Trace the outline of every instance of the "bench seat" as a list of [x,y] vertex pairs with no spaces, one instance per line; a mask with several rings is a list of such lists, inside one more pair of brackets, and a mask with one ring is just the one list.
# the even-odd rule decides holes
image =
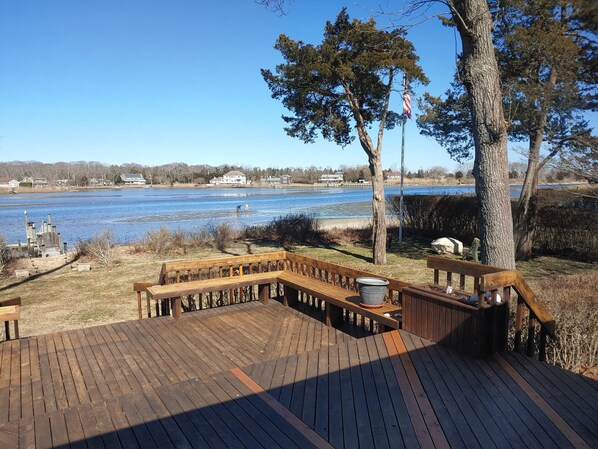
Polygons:
[[333,326],[342,318],[342,310],[345,309],[373,320],[389,328],[399,329],[401,324],[401,307],[393,304],[384,303],[382,307],[374,309],[365,308],[360,305],[361,300],[357,292],[289,271],[278,270],[237,276],[200,280],[161,285],[155,285],[147,287],[148,299],[161,300],[174,300],[173,311],[173,317],[178,320],[181,315],[181,298],[186,296],[258,285],[260,299],[265,303],[269,295],[269,286],[273,283],[279,283],[285,286],[285,296],[284,301],[286,305],[293,305],[298,299],[297,291],[301,291],[323,300],[326,304],[326,324]]
[[383,325],[393,329],[399,329],[401,321],[401,306],[385,303],[379,308],[365,308],[360,305],[361,299],[358,293],[350,290],[299,274],[287,271],[283,271],[278,277],[278,282],[292,289],[288,294],[285,287],[285,304],[290,305],[296,301],[296,292],[301,291],[309,294],[326,302],[326,324],[334,326],[339,319],[339,314],[345,309],[371,319]]
[[175,303],[173,309],[173,317],[179,320],[181,313],[181,297],[185,296],[218,291],[234,289],[258,285],[260,298],[264,303],[269,295],[269,290],[263,287],[268,287],[272,283],[276,283],[280,275],[284,271],[271,271],[266,272],[235,276],[192,281],[161,285],[155,285],[147,288],[148,298],[158,300],[174,299]]

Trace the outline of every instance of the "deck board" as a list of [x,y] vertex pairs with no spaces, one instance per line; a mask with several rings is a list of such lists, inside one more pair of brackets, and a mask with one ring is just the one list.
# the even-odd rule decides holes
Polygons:
[[[355,326],[350,335],[273,300],[266,304],[247,302],[184,314],[179,322],[165,317],[126,322],[0,343],[0,448],[202,448],[287,447],[388,448],[409,448],[598,447],[598,383],[512,352],[485,359],[473,359],[400,330],[376,335]],[[300,303],[298,308],[311,309],[312,316],[321,318],[322,312]]]

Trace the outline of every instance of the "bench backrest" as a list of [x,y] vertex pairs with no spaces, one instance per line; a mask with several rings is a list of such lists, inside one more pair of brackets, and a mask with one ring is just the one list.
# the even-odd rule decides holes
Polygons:
[[362,277],[375,277],[388,280],[388,299],[395,304],[401,304],[401,296],[403,288],[410,285],[409,283],[400,281],[393,278],[382,276],[365,271],[351,268],[309,257],[299,255],[287,252],[286,259],[285,269],[294,272],[354,291],[358,289],[356,279]]
[[227,257],[211,259],[179,261],[165,262],[162,266],[157,283],[161,285],[194,280],[208,279],[279,270],[283,269],[286,252],[281,251],[279,252],[266,253],[251,255]]

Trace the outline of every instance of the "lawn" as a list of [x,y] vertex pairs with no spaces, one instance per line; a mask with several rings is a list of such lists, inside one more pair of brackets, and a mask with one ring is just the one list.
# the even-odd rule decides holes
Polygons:
[[[48,271],[24,280],[11,277],[0,280],[0,298],[20,296],[23,300],[21,325],[22,335],[32,335],[133,319],[137,316],[135,296],[132,290],[132,282],[157,280],[161,264],[167,260],[218,257],[281,250],[278,246],[242,241],[229,245],[225,253],[212,249],[192,250],[184,254],[163,256],[137,251],[133,246],[123,246],[116,249],[114,267],[108,268],[92,261],[92,270],[80,272],[72,268],[74,264],[66,264],[62,258],[57,258],[55,264],[60,268],[52,270],[47,262],[45,267]],[[426,267],[425,256],[431,254],[427,240],[407,240],[402,248],[394,244],[388,251],[388,264],[384,266],[371,265],[370,249],[367,245],[355,244],[316,246],[299,246],[291,249],[295,252],[333,262],[414,283],[431,282],[431,272]],[[541,280],[552,280],[564,275],[576,275],[582,278],[595,276],[596,265],[547,257],[541,257],[517,266],[532,285]],[[548,294],[544,285],[541,291],[537,291],[538,295]]]

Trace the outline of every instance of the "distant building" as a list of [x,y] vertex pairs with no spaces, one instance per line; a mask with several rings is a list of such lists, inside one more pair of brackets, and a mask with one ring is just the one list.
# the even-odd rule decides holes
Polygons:
[[223,175],[222,180],[223,180],[222,184],[245,185],[247,182],[246,175],[240,171],[234,170],[230,171]]
[[89,186],[109,186],[113,185],[113,182],[109,180],[103,179],[104,178],[99,179],[95,178],[91,178],[88,183]]
[[47,179],[45,178],[34,178],[31,185],[40,187],[43,186],[47,186],[49,183]]
[[275,177],[267,176],[269,177],[264,180],[267,184],[281,184],[281,178],[279,177]]
[[385,179],[389,184],[393,184],[398,183],[401,181],[401,174],[400,172],[386,171],[388,172],[384,172]]
[[121,178],[122,182],[126,185],[144,185],[146,184],[146,180],[144,178],[142,174],[134,174],[130,173],[128,174],[121,174]]
[[59,179],[55,181],[55,183],[57,186],[61,186],[63,187],[69,185],[69,180],[67,179]]
[[19,187],[19,181],[16,180],[11,178],[0,178],[0,188],[15,188]]
[[280,178],[281,184],[290,184],[292,183],[292,179],[291,175],[285,174],[283,176],[282,174]]
[[209,184],[214,185],[223,184],[223,178],[221,177],[213,177],[209,182]]
[[335,172],[337,173],[329,174],[322,174],[320,177],[320,183],[340,183],[344,182],[344,174],[341,172]]

